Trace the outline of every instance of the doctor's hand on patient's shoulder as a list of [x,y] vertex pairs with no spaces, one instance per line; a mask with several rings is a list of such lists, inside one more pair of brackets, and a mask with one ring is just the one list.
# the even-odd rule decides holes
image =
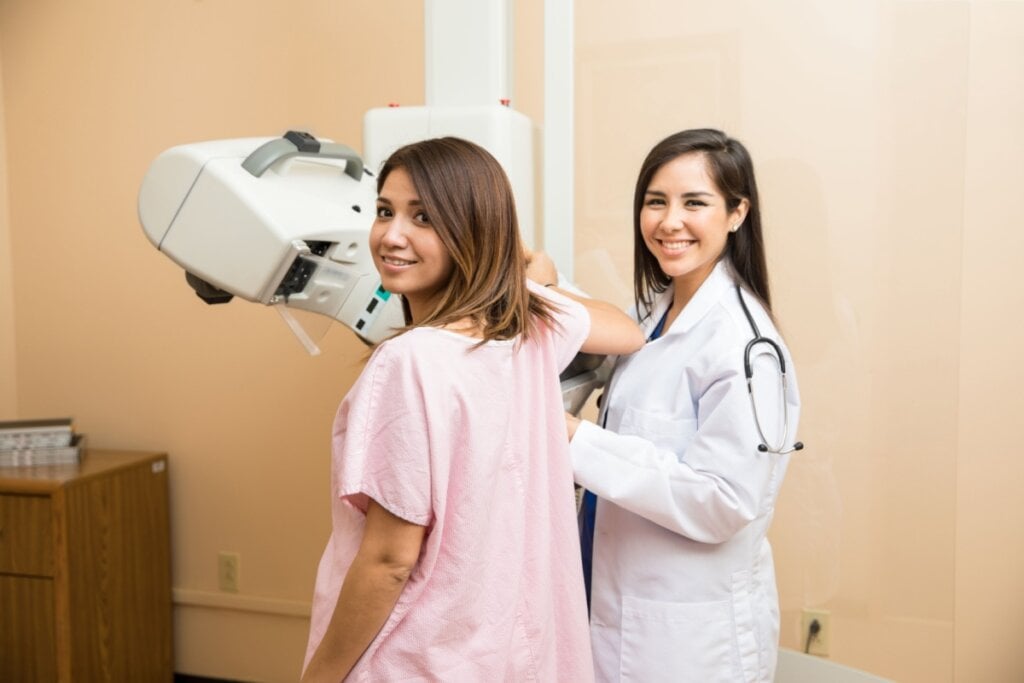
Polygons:
[[541,251],[535,252],[528,249],[524,249],[524,255],[526,266],[526,274],[528,278],[540,284],[545,286],[553,284],[557,284],[559,278],[557,269],[552,259],[546,253]]
[[570,413],[566,412],[565,415],[566,424],[567,428],[568,440],[571,441],[575,433],[581,422],[581,419],[575,416]]

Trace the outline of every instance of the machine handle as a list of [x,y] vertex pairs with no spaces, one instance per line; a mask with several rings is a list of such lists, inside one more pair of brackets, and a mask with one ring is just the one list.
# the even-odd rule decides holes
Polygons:
[[265,143],[251,153],[242,163],[242,167],[256,177],[260,177],[269,167],[281,160],[296,156],[307,156],[342,159],[346,161],[345,173],[357,181],[361,179],[363,171],[363,162],[357,153],[347,146],[339,143],[322,143],[309,133],[298,131],[288,131],[284,136]]

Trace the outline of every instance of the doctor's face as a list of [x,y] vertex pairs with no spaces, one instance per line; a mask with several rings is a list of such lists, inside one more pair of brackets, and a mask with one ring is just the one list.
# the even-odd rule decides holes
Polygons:
[[710,274],[725,248],[731,228],[742,223],[749,205],[745,198],[733,211],[728,209],[726,200],[708,171],[704,153],[694,152],[679,156],[663,165],[656,171],[647,187],[640,213],[640,228],[646,247],[657,260],[663,272],[673,280],[678,291],[681,285],[691,296]]
[[388,173],[378,198],[376,218],[370,233],[370,248],[384,288],[391,292],[403,295],[408,303],[414,322],[421,320],[431,309],[449,281],[453,268],[453,261],[430,222],[412,180],[404,168],[399,167]]

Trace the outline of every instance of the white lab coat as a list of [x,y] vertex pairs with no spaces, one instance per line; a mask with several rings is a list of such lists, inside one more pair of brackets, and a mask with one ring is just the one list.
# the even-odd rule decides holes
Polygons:
[[[732,268],[724,261],[719,264],[663,336],[632,355],[618,358],[602,407],[606,430],[584,421],[575,434],[570,449],[577,482],[597,495],[591,598],[591,633],[598,681],[674,681],[704,683],[715,681],[772,681],[777,657],[779,610],[771,550],[766,537],[789,456],[761,452],[743,371],[743,350],[753,334],[738,301]],[[762,425],[771,444],[782,435],[780,376],[775,358],[762,352],[754,355],[754,384]],[[789,446],[795,441],[800,402],[790,356],[783,345],[789,378]],[[743,293],[761,334],[781,343],[778,333],[756,297]],[[643,324],[648,335],[671,302],[671,288],[656,299],[652,315]]]

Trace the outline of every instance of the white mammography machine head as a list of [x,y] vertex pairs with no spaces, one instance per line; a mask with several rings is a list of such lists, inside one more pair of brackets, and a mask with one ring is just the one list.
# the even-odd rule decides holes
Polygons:
[[369,344],[382,340],[404,325],[400,303],[382,288],[369,250],[368,233],[375,217],[376,185],[357,154],[346,146],[318,140],[305,133],[291,132],[281,138],[245,138],[183,145],[166,150],[153,161],[142,182],[138,206],[140,221],[152,244],[187,271],[188,282],[207,303],[221,303],[238,296],[249,301],[310,311],[341,321]]

